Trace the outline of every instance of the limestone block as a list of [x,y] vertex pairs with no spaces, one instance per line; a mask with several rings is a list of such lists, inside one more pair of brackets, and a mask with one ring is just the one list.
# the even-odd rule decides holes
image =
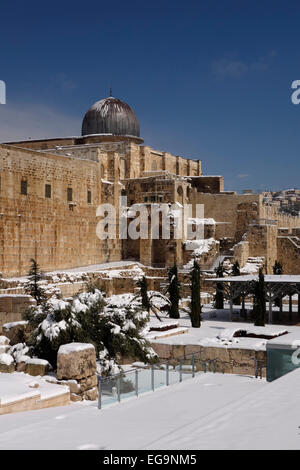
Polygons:
[[81,392],[84,392],[93,388],[97,386],[97,376],[95,373],[95,375],[85,378],[78,380],[78,384],[80,387]]
[[84,398],[80,395],[73,393],[70,394],[70,399],[72,402],[76,402],[84,400],[82,399]]
[[26,361],[21,361],[17,363],[16,366],[16,371],[19,372],[25,372],[26,365]]
[[6,373],[10,373],[14,372],[15,368],[14,361],[12,356],[6,353],[2,353],[1,355],[0,353],[0,372]]
[[185,346],[183,345],[173,345],[172,348],[172,357],[175,358],[180,358],[184,357],[185,351]]
[[98,396],[98,392],[97,387],[95,387],[83,393],[83,399],[87,400],[91,400],[92,401],[96,400]]
[[15,371],[15,368],[13,363],[9,365],[4,364],[0,364],[0,372],[5,373],[11,373]]
[[69,387],[71,393],[75,394],[79,394],[81,390],[80,386],[76,380],[69,380],[63,381],[63,380],[61,381],[57,381],[57,384],[67,386]]
[[71,343],[60,346],[57,358],[57,377],[59,380],[64,379],[80,379],[95,375],[96,371],[96,352],[94,346],[88,343]]
[[154,350],[158,356],[162,359],[168,359],[171,357],[171,353],[172,349],[171,345],[167,344],[157,343],[151,343],[151,345]]
[[193,354],[198,353],[200,352],[201,348],[199,345],[186,345],[185,348],[185,356]]
[[32,376],[42,376],[47,374],[49,370],[49,365],[48,361],[41,359],[31,358],[26,361],[25,368],[25,373],[26,373]]
[[4,334],[10,340],[10,344],[13,345],[20,343],[26,342],[29,336],[29,332],[28,323],[27,321],[19,321],[17,322],[7,323],[3,325],[2,329]]

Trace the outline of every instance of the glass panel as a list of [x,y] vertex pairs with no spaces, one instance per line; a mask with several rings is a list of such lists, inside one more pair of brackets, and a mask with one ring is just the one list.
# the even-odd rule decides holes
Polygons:
[[292,360],[292,356],[295,351],[294,349],[279,349],[267,349],[267,381],[272,381],[286,374],[299,367],[300,365],[293,362]]
[[178,361],[172,360],[174,361],[169,361],[169,385],[172,385],[176,383],[179,383]]
[[135,377],[136,379],[135,371],[131,371],[124,374],[122,374],[120,378],[120,394],[121,400],[135,396],[136,396],[135,383]]
[[159,364],[154,366],[154,385],[155,389],[159,388],[163,386],[166,386],[166,365],[164,364]]
[[151,377],[151,368],[147,368],[139,370],[138,381],[138,393],[140,394],[151,391],[152,390]]
[[114,377],[101,377],[101,388],[102,392],[101,401],[102,407],[115,403],[118,401],[118,395],[117,380],[116,376],[112,376]]

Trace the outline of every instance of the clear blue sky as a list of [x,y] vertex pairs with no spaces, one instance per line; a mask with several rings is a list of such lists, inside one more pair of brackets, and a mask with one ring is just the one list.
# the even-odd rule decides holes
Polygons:
[[55,1],[23,1],[1,2],[1,18],[0,39],[1,57],[0,78],[7,83],[7,105],[0,105],[0,140],[71,135],[79,135],[83,115],[94,102],[109,95],[109,86],[113,86],[113,95],[127,102],[136,112],[146,144],[158,149],[189,157],[202,159],[204,174],[224,174],[226,189],[270,189],[299,187],[300,163],[300,105],[296,106],[291,103],[291,82],[300,78],[300,3],[295,1],[225,1],[163,1]]

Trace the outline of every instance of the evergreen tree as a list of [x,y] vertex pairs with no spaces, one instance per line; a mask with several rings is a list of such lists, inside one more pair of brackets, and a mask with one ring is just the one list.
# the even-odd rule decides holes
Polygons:
[[[240,266],[238,261],[235,261],[235,262],[232,267],[232,276],[240,276]],[[239,305],[241,302],[241,296],[237,296],[233,301],[235,304]]]
[[100,290],[94,289],[94,291],[79,294],[71,299],[64,300],[53,297],[49,299],[42,305],[32,306],[32,312],[29,322],[33,329],[29,343],[30,353],[49,361],[52,366],[56,367],[58,349],[61,345],[74,342],[92,343],[95,347],[103,374],[119,372],[119,361],[122,356],[135,357],[144,362],[150,363],[157,361],[157,356],[141,333],[148,321],[148,313],[136,305],[130,305],[130,299],[121,306],[113,300],[105,300]]
[[150,301],[148,295],[148,290],[147,281],[144,275],[142,278],[137,281],[137,285],[139,288],[139,295],[141,299],[142,307],[145,310],[149,313],[150,313],[151,306]]
[[168,299],[162,294],[159,292],[148,292],[147,280],[146,279],[144,275],[142,278],[137,281],[137,285],[139,288],[139,292],[133,299],[134,301],[137,297],[141,299],[141,303],[142,309],[146,310],[149,316],[150,314],[150,310],[155,314],[156,318],[160,321],[162,321],[158,314],[159,309],[156,306],[153,300],[153,299],[158,298],[169,304],[170,303]]
[[235,261],[235,262],[232,267],[232,275],[235,276],[239,276],[240,274],[240,266],[238,261]]
[[273,267],[273,274],[276,275],[282,275],[283,273],[283,267],[281,263],[276,260]]
[[266,293],[264,277],[263,271],[261,267],[259,270],[259,277],[258,281],[255,281],[254,294],[255,292],[254,300],[254,304],[255,326],[265,326],[266,312]]
[[197,328],[201,327],[201,319],[202,307],[201,302],[200,269],[198,264],[195,259],[194,262],[190,275],[191,282],[190,286],[191,292],[191,300],[190,311],[189,313],[192,325],[192,327]]
[[[273,274],[276,275],[282,275],[283,273],[283,267],[281,263],[276,260],[275,261],[273,268]],[[277,297],[274,302],[276,307],[278,307],[282,308],[282,299],[281,297]]]
[[[218,309],[224,309],[224,291],[223,284],[221,283],[217,283],[216,286],[215,304],[215,308]],[[224,273],[225,271],[224,267],[222,263],[220,263],[216,270],[216,274],[217,278],[221,278],[224,277]]]
[[43,287],[41,285],[41,280],[42,282],[44,276],[40,269],[40,268],[35,259],[31,258],[33,259],[30,259],[31,265],[28,275],[29,281],[25,289],[27,293],[28,293],[33,297],[34,297],[37,303],[37,305],[39,305],[45,302],[46,298]]
[[168,274],[169,285],[168,286],[168,291],[170,300],[170,304],[168,307],[169,314],[170,318],[172,318],[176,319],[180,318],[179,311],[180,289],[180,284],[178,280],[178,273],[177,266],[175,263],[174,266],[169,269]]

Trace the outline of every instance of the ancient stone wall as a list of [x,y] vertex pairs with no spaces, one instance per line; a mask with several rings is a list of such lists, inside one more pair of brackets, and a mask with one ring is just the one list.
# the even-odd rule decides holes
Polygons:
[[[183,363],[191,364],[191,354],[196,354],[195,366],[196,370],[203,370],[203,365],[199,360],[199,353],[201,353],[201,361],[211,361],[216,360],[216,372],[220,372],[247,375],[255,375],[255,363],[253,358],[262,361],[266,364],[266,351],[257,351],[249,349],[245,349],[218,347],[206,347],[198,345],[179,345],[165,344],[157,342],[152,342],[152,346],[155,351],[162,360],[169,360],[172,364],[172,360],[176,361],[180,358],[184,358]],[[208,370],[212,370],[212,364],[207,366]],[[263,376],[265,376],[265,368],[263,368]]]
[[284,274],[300,274],[300,240],[294,237],[290,237],[279,236],[277,239],[277,260],[283,265]]
[[233,247],[234,253],[234,261],[238,261],[240,268],[244,267],[247,262],[249,255],[249,242],[247,241],[241,241]]
[[277,225],[266,224],[264,225],[254,225],[250,227],[247,236],[247,240],[249,243],[249,257],[265,257],[265,272],[268,274],[273,274],[273,269],[272,269],[277,258]]
[[0,297],[0,330],[1,332],[2,325],[6,323],[16,322],[22,320],[23,320],[23,315],[25,311],[28,307],[34,303],[34,299],[28,295],[17,295],[2,294]]
[[251,194],[243,195],[222,193],[218,194],[202,193],[194,190],[191,194],[191,203],[196,204],[204,204],[204,217],[208,218],[212,218],[217,222],[216,229],[216,238],[218,239],[226,237],[235,239],[238,243],[241,239],[236,236],[237,230],[240,234],[243,228],[239,219],[240,215],[238,206],[241,204],[259,204],[260,196]]
[[[0,194],[0,269],[4,275],[21,275],[28,272],[30,258],[35,258],[44,270],[50,270],[95,264],[105,260],[101,249],[101,242],[96,236],[96,208],[100,199],[101,183],[99,172],[99,166],[96,162],[80,160],[76,158],[48,154],[1,145],[0,152],[1,189]],[[51,187],[51,197],[46,197],[46,184]],[[21,185],[27,185],[26,194],[21,194]],[[119,259],[121,253],[117,251],[111,258]],[[90,191],[91,203],[88,203],[88,191]],[[71,196],[68,201],[68,192],[72,190]]]

